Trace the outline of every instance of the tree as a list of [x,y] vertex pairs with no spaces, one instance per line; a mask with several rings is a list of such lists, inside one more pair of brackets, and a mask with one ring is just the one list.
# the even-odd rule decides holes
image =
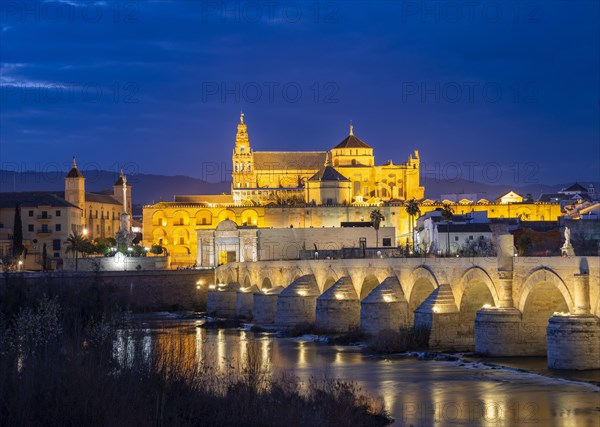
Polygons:
[[66,242],[66,252],[73,252],[75,255],[75,260],[76,272],[78,269],[78,258],[79,252],[83,251],[86,248],[88,240],[79,232],[72,232],[68,238]]
[[408,201],[405,209],[409,216],[409,229],[411,236],[411,252],[414,247],[414,216],[420,215],[420,209],[418,204],[414,198]]
[[378,247],[378,231],[380,227],[380,223],[385,220],[385,216],[381,213],[379,209],[378,209],[371,211],[370,217],[372,225],[376,232],[376,247]]
[[22,256],[25,251],[25,248],[23,244],[23,236],[22,223],[20,209],[20,205],[17,203],[15,207],[14,221],[13,232],[12,245],[12,249],[13,259],[18,260]]
[[447,237],[447,242],[446,255],[448,256],[450,252],[450,239],[449,237],[450,225],[452,221],[453,215],[452,206],[448,203],[444,203],[442,209],[441,214],[442,218],[446,221]]
[[47,247],[46,243],[43,244],[42,259],[42,270],[45,271],[48,269],[48,262]]
[[159,245],[152,245],[151,249],[150,247],[150,252],[154,254],[159,255],[163,253],[163,247]]

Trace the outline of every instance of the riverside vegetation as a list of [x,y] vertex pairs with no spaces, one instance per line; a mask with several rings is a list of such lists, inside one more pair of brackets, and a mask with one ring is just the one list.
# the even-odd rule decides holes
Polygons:
[[[327,378],[313,379],[306,384],[287,373],[274,373],[263,368],[258,345],[249,344],[246,363],[241,367],[232,367],[223,373],[199,361],[185,357],[180,348],[159,348],[153,339],[149,349],[141,344],[132,325],[130,313],[120,308],[115,300],[94,285],[71,288],[40,286],[26,289],[18,283],[7,283],[0,291],[0,426],[149,426],[217,426],[240,425],[250,426],[339,425],[382,426],[392,421],[380,402],[363,393],[356,384]],[[116,342],[129,351],[116,351]]]

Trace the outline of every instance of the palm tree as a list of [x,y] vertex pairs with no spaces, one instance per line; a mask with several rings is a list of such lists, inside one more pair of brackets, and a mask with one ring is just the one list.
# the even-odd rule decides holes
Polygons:
[[78,255],[87,245],[87,239],[79,232],[72,232],[68,238],[66,242],[67,247],[66,248],[66,253],[71,252],[75,253],[76,271],[78,270]]
[[450,204],[446,203],[444,203],[442,208],[441,215],[444,220],[446,220],[447,230],[447,244],[446,253],[447,257],[449,255],[449,251],[450,239],[449,240],[450,223],[452,222],[453,214],[452,208]]
[[12,251],[14,263],[18,261],[25,252],[25,248],[23,244],[23,237],[22,222],[21,215],[20,204],[17,203],[15,207],[14,220],[13,232],[12,243]]
[[414,198],[408,201],[405,209],[409,216],[409,230],[411,234],[411,252],[414,247],[413,234],[414,236],[414,216],[420,215],[420,209],[418,203]]
[[372,225],[376,232],[376,247],[378,247],[378,231],[380,227],[380,223],[385,220],[385,216],[381,213],[379,209],[378,209],[371,211],[370,217]]

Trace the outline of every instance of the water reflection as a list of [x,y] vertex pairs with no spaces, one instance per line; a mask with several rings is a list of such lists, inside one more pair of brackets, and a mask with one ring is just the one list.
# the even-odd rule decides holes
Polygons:
[[306,384],[313,377],[320,378],[324,375],[355,382],[364,390],[381,399],[396,421],[396,425],[409,425],[498,426],[502,425],[521,426],[600,426],[599,398],[600,391],[598,387],[553,379],[519,372],[493,369],[476,369],[453,362],[422,361],[411,359],[386,360],[365,355],[350,347],[335,347],[313,342],[283,339],[237,330],[208,330],[191,325],[176,328],[123,331],[115,341],[115,352],[121,364],[127,364],[138,350],[145,359],[182,359],[197,367],[201,365],[227,374],[250,365],[276,373],[282,370],[291,372]]

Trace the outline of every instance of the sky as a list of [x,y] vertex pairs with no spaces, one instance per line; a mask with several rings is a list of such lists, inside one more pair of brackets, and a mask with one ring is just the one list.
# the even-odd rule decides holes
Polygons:
[[420,152],[422,175],[436,179],[525,184],[600,180],[600,1],[343,1],[97,1],[68,0],[28,1],[0,1],[0,169],[52,171],[67,169],[74,154],[81,168],[174,175],[186,175],[213,181],[230,178],[232,152],[240,111],[244,112],[253,151],[325,151],[346,138],[351,121],[356,135],[374,148],[376,163],[404,163],[415,148]]

